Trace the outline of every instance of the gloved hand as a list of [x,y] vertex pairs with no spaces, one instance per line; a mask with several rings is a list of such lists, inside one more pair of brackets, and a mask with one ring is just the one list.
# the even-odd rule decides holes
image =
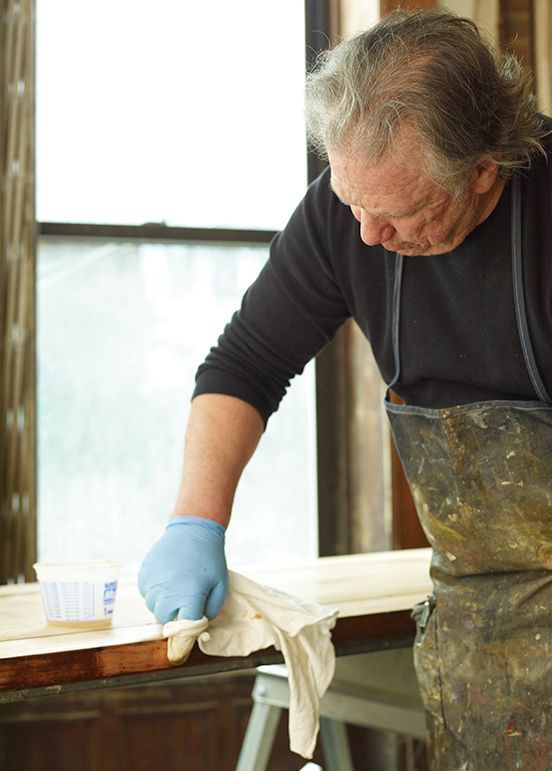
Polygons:
[[203,517],[175,516],[168,524],[162,537],[155,543],[146,556],[139,571],[138,586],[147,606],[160,623],[166,623],[174,618],[196,620],[205,615],[211,620],[221,611],[228,589],[228,576],[224,550],[225,530],[219,523]]

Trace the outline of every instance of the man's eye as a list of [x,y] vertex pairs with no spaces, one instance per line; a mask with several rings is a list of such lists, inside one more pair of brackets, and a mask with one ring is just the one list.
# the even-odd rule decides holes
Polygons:
[[417,212],[410,212],[412,213],[390,215],[390,219],[399,219],[403,220],[414,217]]

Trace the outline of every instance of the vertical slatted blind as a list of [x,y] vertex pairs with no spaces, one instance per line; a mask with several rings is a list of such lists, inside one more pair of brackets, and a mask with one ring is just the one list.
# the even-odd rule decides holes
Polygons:
[[36,555],[35,356],[35,264],[34,161],[34,0],[0,0],[0,239],[1,243],[0,266],[0,498],[0,583],[33,579],[32,565]]

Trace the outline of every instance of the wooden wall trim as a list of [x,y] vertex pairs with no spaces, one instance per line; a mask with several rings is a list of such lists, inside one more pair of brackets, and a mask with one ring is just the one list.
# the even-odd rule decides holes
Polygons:
[[32,566],[36,556],[35,344],[35,251],[34,176],[34,0],[21,0],[17,3],[0,0],[0,108],[2,141],[0,145],[0,481],[0,583],[34,578]]
[[429,9],[436,7],[436,0],[380,0],[380,8],[381,16],[384,16],[390,12],[399,8],[408,10]]
[[514,53],[528,71],[535,72],[535,52],[533,23],[534,11],[534,5],[533,0],[500,0],[499,7],[499,42],[501,50],[509,50]]

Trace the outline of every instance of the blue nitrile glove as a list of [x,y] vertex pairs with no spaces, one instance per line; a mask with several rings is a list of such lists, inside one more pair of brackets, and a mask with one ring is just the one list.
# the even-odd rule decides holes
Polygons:
[[148,607],[160,623],[166,623],[174,618],[196,620],[205,615],[211,620],[221,611],[228,589],[228,576],[224,550],[225,530],[219,523],[203,517],[177,516],[169,522],[162,537],[155,543],[146,556],[139,572],[138,585]]

